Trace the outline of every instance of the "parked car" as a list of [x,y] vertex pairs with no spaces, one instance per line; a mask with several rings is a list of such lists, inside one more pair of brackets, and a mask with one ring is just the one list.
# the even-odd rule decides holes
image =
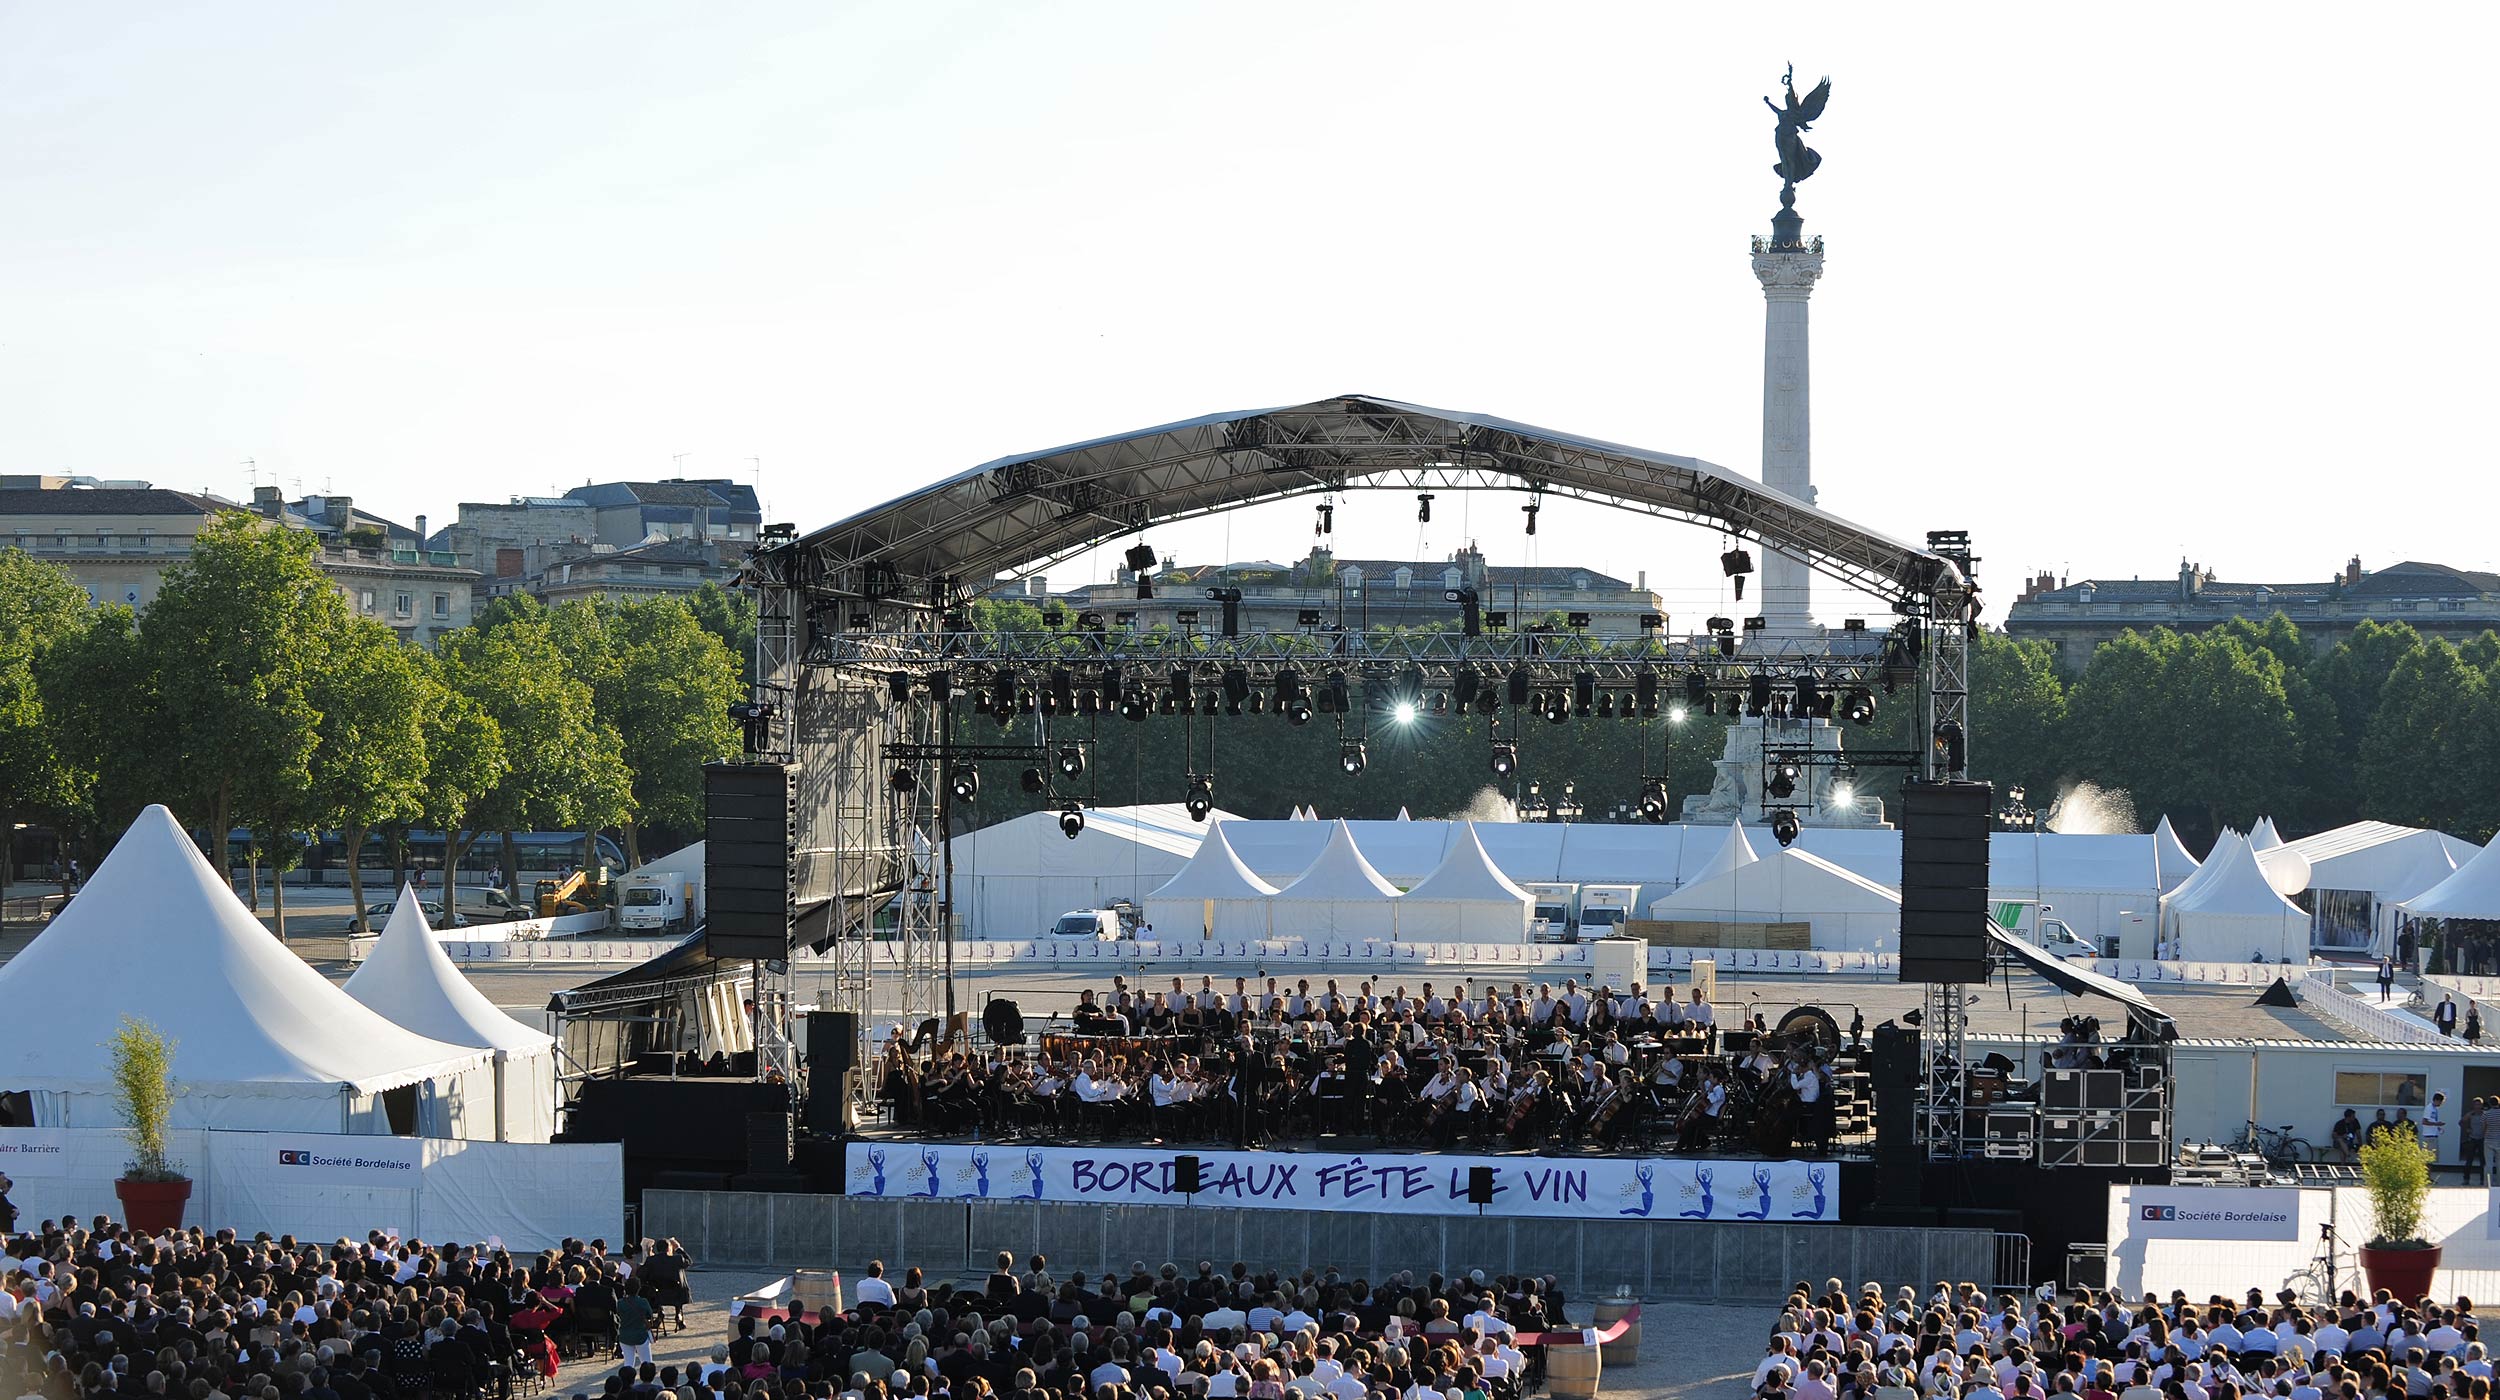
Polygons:
[[[469,920],[455,913],[447,920],[442,905],[431,900],[422,900],[419,907],[432,928],[469,926]],[[396,907],[396,900],[387,900],[370,904],[365,911],[369,926],[377,931]],[[352,931],[355,922],[352,916],[346,921],[346,927]]]
[[482,919],[512,921],[533,917],[534,910],[526,903],[512,899],[502,888],[493,886],[461,886],[457,891],[456,902],[459,912]]

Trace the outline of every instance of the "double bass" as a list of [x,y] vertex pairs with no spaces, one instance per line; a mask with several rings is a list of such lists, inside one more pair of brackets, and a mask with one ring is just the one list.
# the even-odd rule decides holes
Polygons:
[[1783,1061],[1782,1066],[1768,1075],[1769,1083],[1758,1105],[1750,1135],[1755,1149],[1767,1155],[1775,1155],[1786,1152],[1793,1140],[1803,1107],[1789,1079],[1794,1061]]

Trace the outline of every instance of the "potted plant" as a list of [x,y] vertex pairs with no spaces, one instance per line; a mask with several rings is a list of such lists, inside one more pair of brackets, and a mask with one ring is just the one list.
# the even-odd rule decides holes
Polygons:
[[167,1138],[173,1094],[170,1070],[174,1044],[147,1022],[125,1016],[109,1044],[112,1072],[133,1157],[115,1187],[126,1222],[134,1232],[155,1234],[179,1228],[192,1183],[167,1156]]
[[2373,1290],[2383,1289],[2401,1303],[2412,1304],[2427,1295],[2443,1251],[2423,1238],[2423,1215],[2430,1187],[2431,1153],[2410,1136],[2387,1132],[2362,1148],[2357,1157],[2371,1204],[2374,1231],[2358,1259]]

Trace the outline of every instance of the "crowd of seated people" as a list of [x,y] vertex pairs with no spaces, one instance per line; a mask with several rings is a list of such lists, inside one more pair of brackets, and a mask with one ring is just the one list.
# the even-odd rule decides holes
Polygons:
[[1766,1152],[1832,1133],[1832,1061],[1812,1048],[1777,1046],[1751,1026],[1746,1055],[1719,1055],[1716,1011],[1696,990],[1687,1002],[1599,984],[1399,985],[1233,981],[1228,992],[1204,976],[1194,991],[1176,977],[1168,991],[1138,992],[1116,977],[1107,997],[1087,989],[1066,1028],[1043,1030],[1035,1046],[977,1051],[951,1042],[924,1056],[898,1035],[884,1045],[876,1080],[896,1122],[939,1133],[1203,1141],[1231,1138],[1240,1146],[1330,1133],[1444,1147],[1636,1146],[1673,1138],[1692,1151],[1739,1138]]
[[1022,1263],[1003,1251],[983,1285],[928,1287],[915,1269],[898,1288],[874,1264],[845,1312],[811,1313],[805,1299],[736,1315],[732,1341],[693,1371],[692,1384],[726,1400],[783,1400],[839,1394],[845,1400],[1194,1400],[1522,1400],[1541,1380],[1535,1333],[1560,1322],[1563,1299],[1550,1279],[1402,1274],[1375,1284],[1330,1270],[1255,1272],[1245,1264],[1132,1265],[1126,1277],[1053,1274],[1043,1256]]
[[553,1380],[566,1360],[649,1359],[654,1327],[683,1324],[689,1262],[675,1240],[631,1243],[613,1254],[604,1240],[569,1240],[544,1253],[515,1255],[495,1246],[402,1240],[387,1232],[323,1243],[196,1229],[148,1237],[99,1215],[86,1223],[64,1217],[8,1234],[0,1260],[0,1368],[13,1374],[11,1395],[49,1400],[156,1400],[401,1400],[405,1397],[505,1395]]
[[1759,1400],[2014,1400],[2062,1396],[2094,1400],[2490,1400],[2493,1370],[2470,1298],[2406,1300],[2344,1291],[2334,1304],[2305,1304],[2289,1291],[2192,1300],[2182,1292],[2129,1299],[2099,1290],[2023,1298],[1939,1283],[1923,1298],[1906,1285],[1890,1296],[1871,1283],[1851,1298],[1835,1278],[1818,1294],[1801,1282],[1786,1303],[1751,1379]]

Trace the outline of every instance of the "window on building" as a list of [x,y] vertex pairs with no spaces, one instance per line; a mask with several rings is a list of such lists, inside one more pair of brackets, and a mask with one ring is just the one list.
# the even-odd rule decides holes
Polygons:
[[360,612],[370,614],[375,608],[375,593],[371,590],[359,590],[357,597]]
[[1585,592],[1591,588],[1592,582],[1589,576],[1583,574],[1572,577],[1575,590]]
[[1358,566],[1347,566],[1338,571],[1338,579],[1349,588],[1359,588],[1364,580],[1363,570]]
[[2336,1106],[2362,1107],[2421,1107],[2427,1102],[2426,1073],[2411,1071],[2355,1071],[2338,1069],[2335,1075]]
[[1412,584],[1413,570],[1406,568],[1400,568],[1393,573],[1394,586],[1402,590],[1410,588]]
[[99,530],[96,535],[96,544],[100,549],[109,550],[113,548],[115,538],[110,530]]
[[138,548],[143,551],[152,548],[153,538],[152,529],[143,527],[139,531]]
[[412,616],[414,609],[414,602],[412,593],[402,591],[395,594],[395,615],[402,617]]
[[2438,606],[2441,611],[2461,612],[2465,610],[2466,600],[2451,598],[2439,600]]
[[1458,587],[1463,580],[1463,572],[1455,566],[1444,570],[1442,574],[1442,581],[1445,589],[1453,589]]
[[56,548],[65,551],[71,548],[72,535],[66,532],[56,533]]
[[438,619],[444,619],[449,617],[451,600],[449,594],[438,592],[433,595],[433,616]]

